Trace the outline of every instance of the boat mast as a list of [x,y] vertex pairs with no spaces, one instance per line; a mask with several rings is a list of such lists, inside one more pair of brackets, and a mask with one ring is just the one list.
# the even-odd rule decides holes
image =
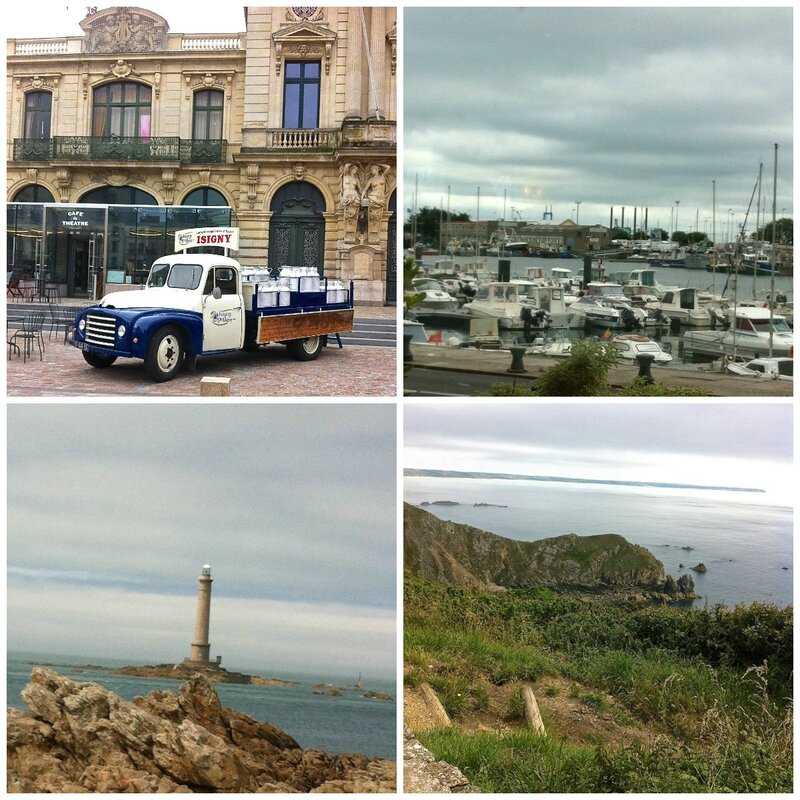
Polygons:
[[712,239],[713,249],[712,272],[712,295],[716,294],[715,282],[718,253],[716,239],[715,227],[716,211],[716,191],[715,180],[712,180]]
[[772,215],[772,243],[770,273],[770,292],[769,305],[770,313],[769,356],[772,357],[773,351],[773,328],[775,287],[774,283],[777,264],[776,231],[776,204],[777,164],[778,144],[774,143],[774,150],[773,198]]
[[[760,162],[759,166],[758,189],[758,195],[756,219],[756,232],[758,235],[759,229],[759,220],[761,204],[761,190],[762,180],[763,162]],[[753,301],[755,300],[757,295],[756,286],[756,280],[758,261],[758,253],[754,256],[753,269],[752,294]],[[759,243],[759,251],[763,251],[763,237]]]

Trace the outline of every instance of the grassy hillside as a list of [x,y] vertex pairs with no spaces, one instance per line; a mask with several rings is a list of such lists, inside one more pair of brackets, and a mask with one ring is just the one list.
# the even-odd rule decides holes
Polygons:
[[[453,728],[414,732],[436,756],[458,766],[484,792],[768,792],[789,792],[792,787],[792,610],[759,604],[731,609],[721,606],[703,610],[602,601],[583,601],[544,589],[515,590],[499,594],[444,585],[408,576],[405,586],[405,652],[407,689],[430,682],[453,719]],[[535,686],[548,732],[546,739],[525,731],[518,688],[524,682]],[[584,713],[593,726],[588,735],[575,721]]]

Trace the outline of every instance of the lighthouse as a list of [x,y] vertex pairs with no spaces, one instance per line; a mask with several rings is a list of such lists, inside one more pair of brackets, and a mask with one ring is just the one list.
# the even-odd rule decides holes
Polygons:
[[210,660],[209,626],[210,618],[211,585],[212,581],[210,565],[206,564],[202,568],[199,578],[196,614],[195,628],[190,650],[190,657],[183,662],[188,665],[200,667],[212,667],[218,665],[218,661],[213,663]]

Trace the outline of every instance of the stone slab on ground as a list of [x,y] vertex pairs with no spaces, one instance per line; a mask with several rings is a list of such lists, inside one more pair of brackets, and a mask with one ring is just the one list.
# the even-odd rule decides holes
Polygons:
[[466,777],[454,766],[442,761],[437,761],[434,755],[421,744],[408,730],[404,732],[403,765],[404,793],[480,793],[479,789],[471,785]]

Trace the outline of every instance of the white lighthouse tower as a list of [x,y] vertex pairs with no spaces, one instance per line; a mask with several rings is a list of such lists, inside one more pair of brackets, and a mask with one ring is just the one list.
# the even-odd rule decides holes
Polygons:
[[190,657],[184,661],[184,665],[205,668],[218,666],[218,661],[211,663],[210,658],[209,627],[210,621],[211,586],[212,582],[210,565],[206,564],[202,568],[199,578],[195,628],[190,650]]

